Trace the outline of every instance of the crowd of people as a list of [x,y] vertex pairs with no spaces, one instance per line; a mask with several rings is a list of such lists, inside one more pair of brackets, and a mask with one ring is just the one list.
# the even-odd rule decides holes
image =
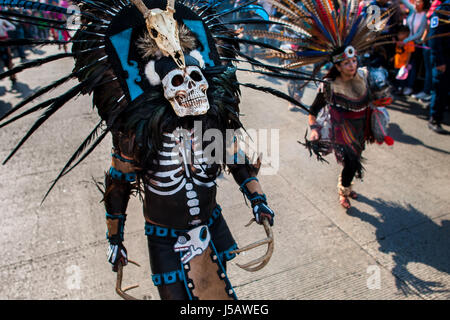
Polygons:
[[[37,17],[52,20],[63,21],[66,17],[60,13],[35,11],[18,8],[0,8],[0,41],[11,39],[49,39],[67,41],[70,37],[69,32],[65,30],[56,28],[48,28],[48,23],[41,21],[33,21],[33,17]],[[30,52],[34,53],[38,52],[31,46],[19,45],[5,47],[0,45],[0,67],[10,69],[14,66],[13,60],[17,58],[19,63],[24,63],[28,61],[28,56]],[[68,8],[71,4],[71,1],[57,0],[40,1],[52,5],[57,5]],[[67,53],[67,45],[61,44],[59,48]],[[13,85],[16,83],[16,76],[12,75],[10,79]]]
[[[431,33],[436,31],[438,25],[439,17],[435,15],[435,11],[445,1],[437,0],[402,0],[398,3],[385,0],[375,0],[367,4],[376,5],[381,8],[381,12],[397,7],[393,14],[385,32],[388,38],[393,39],[392,43],[374,49],[380,58],[380,64],[389,72],[394,94],[398,96],[409,96],[424,103],[424,105],[430,108],[429,128],[438,133],[445,133],[440,124],[442,121],[444,108],[448,107],[448,88],[440,88],[444,83],[448,83],[448,70],[446,71],[443,57],[446,53],[441,45],[433,45],[431,41],[448,42],[443,38],[433,41]],[[363,1],[362,5],[368,6]],[[433,80],[433,71],[435,75]]]

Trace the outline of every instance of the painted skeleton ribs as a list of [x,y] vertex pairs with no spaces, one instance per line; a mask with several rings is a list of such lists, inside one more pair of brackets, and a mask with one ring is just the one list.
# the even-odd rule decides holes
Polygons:
[[[158,167],[157,171],[149,170],[147,173],[145,187],[152,193],[162,196],[172,196],[184,190],[186,194],[186,203],[191,216],[196,216],[200,214],[199,200],[197,192],[194,189],[194,185],[202,187],[211,188],[215,186],[215,179],[210,177],[205,173],[205,169],[211,167],[207,163],[209,159],[204,157],[200,138],[195,135],[193,130],[187,135],[185,129],[182,134],[176,134],[182,130],[176,130],[174,134],[164,133],[162,150],[158,151],[159,156],[157,160],[154,160],[154,164]],[[193,155],[194,160],[190,159]]]

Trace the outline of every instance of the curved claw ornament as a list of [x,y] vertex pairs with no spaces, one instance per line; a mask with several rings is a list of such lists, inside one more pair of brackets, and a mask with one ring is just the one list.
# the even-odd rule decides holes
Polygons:
[[[244,247],[240,249],[234,250],[230,252],[231,254],[235,253],[237,254],[242,252],[247,251],[265,244],[269,244],[267,250],[264,256],[251,261],[245,264],[236,264],[241,268],[245,270],[250,272],[254,272],[259,270],[263,268],[269,261],[273,253],[274,247],[274,239],[272,230],[270,226],[267,218],[263,218],[262,222],[267,236],[266,238],[255,242]],[[256,219],[251,219],[249,223],[245,226],[247,227],[251,225]]]
[[[126,293],[126,291],[139,287],[139,285],[136,285],[128,287],[124,289],[122,289],[123,268],[123,263],[119,262],[117,274],[116,287],[116,293],[120,296],[125,300],[140,300]],[[132,260],[128,260],[128,262],[140,267],[140,265]]]

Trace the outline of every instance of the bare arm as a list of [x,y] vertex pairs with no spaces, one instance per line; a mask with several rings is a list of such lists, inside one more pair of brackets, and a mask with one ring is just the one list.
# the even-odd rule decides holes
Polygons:
[[320,111],[326,104],[324,94],[320,88],[313,103],[310,108],[310,113],[308,117],[308,122],[309,126],[311,129],[310,140],[314,141],[319,139],[320,137],[319,131],[317,123],[317,116]]

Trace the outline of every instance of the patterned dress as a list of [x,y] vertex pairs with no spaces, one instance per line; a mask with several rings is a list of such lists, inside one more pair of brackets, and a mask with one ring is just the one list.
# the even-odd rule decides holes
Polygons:
[[366,140],[372,142],[372,135],[370,123],[371,110],[370,105],[371,98],[369,87],[367,82],[368,72],[365,68],[359,68],[354,78],[350,81],[344,82],[338,78],[337,79],[326,83],[322,83],[319,87],[317,96],[310,109],[311,115],[316,116],[320,129],[320,141],[310,143],[313,150],[319,143],[321,146],[320,153],[324,155],[334,151],[337,161],[342,164],[347,163],[351,163],[357,166],[356,176],[360,178],[362,174],[361,155],[365,147]]

